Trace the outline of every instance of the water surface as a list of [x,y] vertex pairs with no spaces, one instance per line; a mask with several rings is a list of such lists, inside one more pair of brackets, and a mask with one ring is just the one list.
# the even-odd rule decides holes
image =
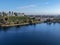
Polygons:
[[46,23],[41,23],[43,24],[30,25],[25,26],[21,26],[17,27],[18,26],[14,27],[2,28],[0,28],[0,45],[60,45],[60,24],[59,23],[55,23],[54,25],[54,23],[50,24]]

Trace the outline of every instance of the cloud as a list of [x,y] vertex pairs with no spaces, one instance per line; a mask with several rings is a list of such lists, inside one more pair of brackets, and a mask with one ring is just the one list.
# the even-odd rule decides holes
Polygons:
[[24,9],[35,8],[37,6],[35,5],[28,5],[24,6],[18,7],[18,9]]

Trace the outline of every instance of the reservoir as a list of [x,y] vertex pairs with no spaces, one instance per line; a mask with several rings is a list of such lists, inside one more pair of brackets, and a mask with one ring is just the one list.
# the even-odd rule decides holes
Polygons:
[[60,23],[50,23],[52,24],[48,23],[40,23],[42,24],[38,24],[30,25],[22,26],[8,27],[3,27],[5,28],[1,27],[0,28],[0,45],[60,45]]

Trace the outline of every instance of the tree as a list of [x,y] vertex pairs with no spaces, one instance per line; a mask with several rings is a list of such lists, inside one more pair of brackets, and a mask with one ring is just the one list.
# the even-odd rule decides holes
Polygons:
[[4,23],[4,20],[2,19],[0,19],[0,23]]
[[14,12],[12,10],[12,15],[14,15]]
[[3,12],[2,11],[3,16],[7,16],[7,13]]
[[32,24],[32,20],[30,19],[29,18],[29,23]]
[[14,12],[14,15],[17,16],[17,12]]
[[9,11],[9,15],[11,12],[12,11]]
[[9,11],[9,17],[11,15],[11,11]]
[[8,21],[8,18],[6,16],[5,21]]

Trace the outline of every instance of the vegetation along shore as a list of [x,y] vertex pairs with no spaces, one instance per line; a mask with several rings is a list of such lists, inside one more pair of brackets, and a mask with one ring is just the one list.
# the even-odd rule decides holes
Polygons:
[[[27,16],[23,13],[20,15],[19,13],[20,16],[17,15],[19,14],[15,12],[13,15],[9,16],[8,15],[7,13],[3,12],[1,13],[4,15],[0,15],[0,26],[5,27],[12,26],[25,25],[31,24],[40,23],[40,22],[41,21],[34,18],[35,17],[31,18],[28,16]],[[11,13],[10,11],[9,13]]]
[[[36,15],[31,15],[33,16],[29,15],[25,15],[24,13],[10,12],[10,10],[8,13],[4,12],[0,12],[0,26],[3,27],[16,26],[26,25],[39,23],[46,22],[51,22],[56,23],[56,22],[60,23],[60,17],[58,16],[48,16],[42,15],[44,16]],[[57,17],[58,17],[58,18],[57,19]]]

